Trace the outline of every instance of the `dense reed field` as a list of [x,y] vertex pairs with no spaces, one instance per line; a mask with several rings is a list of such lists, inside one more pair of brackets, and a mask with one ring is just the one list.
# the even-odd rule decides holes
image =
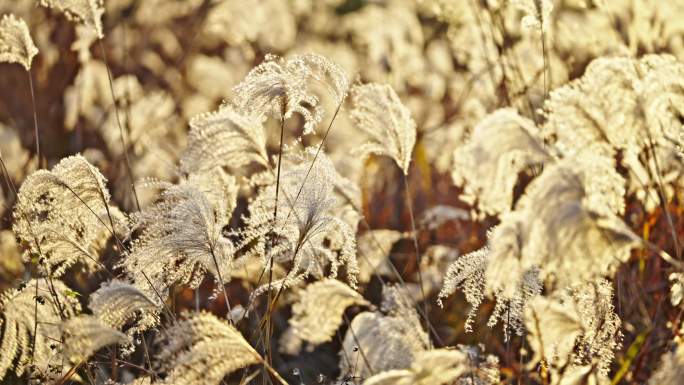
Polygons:
[[684,203],[684,0],[0,0],[0,384],[331,385],[674,385],[684,383]]

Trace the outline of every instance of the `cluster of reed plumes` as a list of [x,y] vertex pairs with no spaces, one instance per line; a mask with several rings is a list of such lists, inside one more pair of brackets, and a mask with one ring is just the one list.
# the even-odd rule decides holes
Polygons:
[[679,235],[684,231],[684,2],[675,0],[0,0],[0,384],[252,384],[439,385],[541,384],[545,385],[678,384],[684,376],[684,257]]

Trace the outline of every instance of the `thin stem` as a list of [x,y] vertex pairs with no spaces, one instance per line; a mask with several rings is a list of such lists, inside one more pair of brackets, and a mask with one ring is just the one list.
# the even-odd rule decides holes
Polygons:
[[[313,159],[300,186],[294,201],[292,201],[286,196],[288,204],[290,208],[283,225],[283,227],[291,215],[295,212],[294,207],[301,193],[311,171],[329,134],[341,107],[341,102],[337,107],[335,112],[318,147]],[[278,298],[284,287],[284,281],[278,291],[274,300],[269,303],[277,303]],[[263,267],[256,285],[259,285],[266,270],[266,266]],[[253,300],[253,296],[250,297],[247,308],[250,308]],[[263,320],[261,320],[259,328],[264,326]],[[238,324],[245,318],[244,314]],[[271,291],[269,290],[269,296]]]
[[[228,297],[224,282],[222,278],[222,274],[221,274],[217,259],[215,255],[214,248],[210,242],[209,246],[211,255],[217,271],[217,275],[219,280],[219,284],[222,288],[225,302],[227,309],[228,314],[232,313],[231,312],[231,308]],[[233,325],[232,317],[228,317],[228,320],[231,325]]]
[[[269,258],[269,271],[268,294],[267,300],[268,308],[266,327],[266,337],[264,340],[264,347],[266,351],[266,359],[270,365],[272,362],[272,355],[270,337],[272,329],[271,316],[273,309],[271,306],[271,288],[273,276],[273,257],[272,254]],[[280,137],[278,159],[276,178],[276,183],[275,200],[273,216],[273,225],[277,226],[277,220],[279,197],[279,191],[281,174],[284,132],[285,120],[284,113],[285,107],[283,104],[283,112],[281,116]],[[275,242],[274,235],[276,234],[271,234],[272,240],[271,238],[270,243]],[[272,243],[269,248],[271,251],[273,247]]]
[[149,369],[149,373],[153,376],[153,380],[156,380],[156,372],[154,372],[151,362],[146,340],[144,334],[141,334],[142,341],[145,360],[146,360]]
[[342,357],[346,362],[350,362],[349,354],[348,354],[343,342],[344,341],[339,332],[339,330],[336,330],[336,336],[341,348],[341,353]]
[[[31,353],[32,351],[31,358],[31,363],[34,364],[34,356],[36,343],[37,331],[38,319],[37,314],[38,302],[37,297],[38,299],[38,290],[39,280],[36,280],[35,283],[34,310],[34,326],[32,340]],[[31,373],[28,374],[27,384],[30,384],[31,377]]]
[[104,63],[107,70],[108,79],[110,87],[110,91],[115,112],[115,116],[119,130],[121,143],[125,162],[129,177],[136,205],[138,211],[140,211],[140,205],[135,186],[135,181],[128,153],[128,148],[125,139],[123,126],[121,122],[117,105],[117,100],[114,91],[112,75],[108,62],[105,48],[102,40],[99,40],[99,43]]
[[349,319],[346,314],[343,313],[343,318],[354,340],[360,354],[363,359],[365,365],[368,369],[372,376],[375,373],[370,363],[365,354],[358,338],[352,327]]
[[162,305],[171,318],[171,319],[175,321],[175,316],[171,310],[167,306],[166,302],[158,291],[154,286],[153,284],[145,272],[141,270],[141,272],[143,276],[146,280],[149,285],[159,299]]
[[407,174],[403,174],[403,178],[405,189],[407,205],[409,210],[412,231],[412,235],[416,256],[416,260],[417,270],[423,303],[426,326],[426,330],[428,330],[430,322],[428,313],[426,296],[423,281],[421,265],[421,256],[418,243],[417,234],[413,209],[413,205],[409,187]]
[[82,367],[82,369],[86,376],[90,385],[95,385],[95,381],[92,373],[89,366],[85,365],[87,366]]
[[108,346],[108,350],[110,355],[110,376],[113,380],[114,379],[118,377],[117,352],[116,346],[114,349],[110,349]]
[[521,338],[521,346],[519,360],[520,371],[520,375],[518,377],[518,385],[520,385],[522,380],[526,373],[525,374],[525,369],[523,361],[523,356],[522,351],[526,350],[525,349],[525,338],[526,338],[525,334],[526,334],[524,329]]
[[341,107],[342,103],[338,104],[338,105],[329,125],[323,137],[321,142],[318,147],[310,166],[308,169],[295,197],[294,201],[286,218],[285,223],[287,223],[287,221],[294,210],[294,206],[299,198],[304,186],[315,163],[327,138]]
[[467,353],[469,370],[470,383],[472,384],[476,384],[474,376],[474,369],[476,369],[475,365],[473,365],[473,357],[472,357],[470,352]]
[[[351,205],[355,211],[359,213],[361,223],[363,224],[375,245],[387,258],[384,260],[385,264],[389,267],[392,273],[399,282],[399,286],[406,291],[402,294],[407,298],[411,298],[407,286],[402,276],[394,265],[389,257],[390,250],[385,250],[380,242],[375,235],[361,208],[356,205],[353,201],[348,198],[346,198],[347,203]],[[420,306],[416,306],[416,310],[421,318],[426,321],[430,331],[435,339],[441,346],[445,346],[443,341],[427,318],[426,314]],[[386,280],[374,269],[373,274],[383,286],[387,285]],[[372,264],[366,255],[359,252],[359,254],[370,266]]]
[[263,358],[259,357],[263,363],[266,369],[280,384],[285,385],[289,385],[270,364],[266,362]]
[[78,364],[72,367],[56,384],[59,385],[63,385],[67,383],[67,382],[85,362],[85,360],[81,360]]
[[52,273],[49,273],[47,276],[48,289],[54,300],[58,310],[60,317],[61,321],[63,321],[67,318],[65,314],[57,293],[54,287],[54,283],[52,279]]
[[657,177],[656,184],[658,188],[657,190],[660,196],[660,202],[668,224],[674,244],[676,258],[681,260],[681,249],[679,241],[672,217],[669,211],[667,197],[663,188],[664,183],[662,179],[659,163],[654,144],[649,127],[646,124],[646,130],[649,143],[649,148],[654,161],[656,176]]
[[[133,368],[144,372],[150,375],[155,375],[154,371],[145,368],[145,367],[138,365],[132,363],[127,361],[116,358],[110,360],[114,362],[114,363]],[[108,362],[96,361],[90,361],[91,363],[96,364],[105,364]],[[116,376],[112,376],[110,377],[114,377]]]
[[[551,76],[551,68],[548,62],[548,54],[546,44],[544,25],[545,22],[542,2],[538,0],[535,0],[535,7],[538,14],[540,24],[539,28],[540,32],[542,48],[543,66],[543,74],[544,96],[545,100],[548,96],[549,88],[549,84]],[[547,70],[548,72],[548,80],[547,77]]]
[[275,201],[273,218],[274,220],[274,226],[276,223],[278,211],[279,189],[280,184],[281,172],[282,158],[283,150],[284,130],[285,122],[284,111],[285,107],[283,104],[283,112],[281,116],[280,135],[279,146],[278,161],[277,165],[276,182]]
[[27,75],[29,83],[30,92],[33,111],[34,129],[34,133],[36,150],[36,154],[38,161],[38,168],[40,168],[41,164],[40,140],[38,124],[37,113],[35,99],[34,87],[31,72],[27,70]]

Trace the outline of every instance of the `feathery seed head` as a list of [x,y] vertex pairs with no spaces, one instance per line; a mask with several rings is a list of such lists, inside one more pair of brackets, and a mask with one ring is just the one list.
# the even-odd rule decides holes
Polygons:
[[28,72],[30,70],[33,57],[39,52],[30,35],[28,27],[23,19],[16,18],[13,14],[3,15],[0,21],[0,63],[4,62],[9,63],[20,63]]

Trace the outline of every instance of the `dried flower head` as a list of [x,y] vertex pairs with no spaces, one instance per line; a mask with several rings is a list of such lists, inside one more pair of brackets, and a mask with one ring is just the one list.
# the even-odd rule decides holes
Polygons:
[[236,112],[235,108],[228,104],[224,104],[217,111],[197,116],[190,121],[190,128],[188,144],[180,159],[180,168],[183,173],[198,172],[219,166],[239,169],[253,162],[265,166],[269,165],[268,156],[266,152],[266,136],[260,119]]
[[632,248],[640,241],[616,214],[623,210],[621,178],[607,158],[586,153],[581,157],[563,160],[545,168],[544,172],[530,184],[512,212],[502,215],[502,223],[493,230],[489,243],[491,255],[486,274],[488,287],[491,292],[503,291],[510,294],[516,289],[525,272],[535,267],[539,267],[540,279],[551,278],[561,287],[580,282],[584,279],[600,276],[610,272],[616,262],[626,260]]
[[129,342],[129,337],[115,329],[103,323],[101,319],[88,315],[82,315],[68,319],[62,323],[61,330],[64,337],[64,349],[63,354],[67,359],[76,364],[92,356],[95,352],[108,345],[123,344]]
[[36,261],[44,273],[59,277],[69,267],[77,262],[92,270],[100,267],[99,253],[111,235],[125,231],[123,214],[109,206],[109,194],[105,185],[105,179],[99,171],[80,155],[65,158],[50,171],[39,170],[28,176],[19,190],[17,204],[14,210],[14,231],[26,246],[25,261]]
[[[471,306],[464,327],[467,332],[472,332],[477,310],[483,301],[488,290],[488,283],[484,274],[490,270],[505,271],[508,266],[494,266],[490,268],[491,260],[491,250],[487,246],[460,257],[449,265],[444,281],[444,285],[438,296],[438,304],[443,307],[442,300],[452,294],[458,289],[462,290],[467,301]],[[523,311],[528,301],[541,293],[542,285],[539,279],[538,269],[533,267],[523,273],[521,278],[509,292],[501,289],[490,292],[496,299],[496,304],[487,324],[491,327],[495,326],[500,320],[503,324],[505,341],[509,339],[512,333],[522,335],[524,330],[523,323]],[[507,272],[511,276],[517,276],[517,270]]]
[[335,279],[326,279],[309,285],[300,292],[300,300],[294,304],[292,310],[293,314],[289,321],[294,333],[301,339],[316,345],[331,340],[342,321],[343,314],[347,307],[354,305],[371,305],[361,295],[345,284]]
[[135,335],[158,325],[160,321],[159,314],[161,309],[155,301],[142,291],[133,285],[117,280],[113,280],[104,284],[96,291],[90,295],[88,306],[95,316],[105,325],[115,329],[120,330],[130,325],[124,332],[130,337],[127,346],[124,346],[124,353],[131,353],[135,349],[130,342]]
[[167,329],[161,342],[162,349],[156,358],[160,364],[160,369],[168,374],[163,384],[213,384],[218,385],[225,376],[239,369],[262,361],[260,356],[234,327],[208,313],[199,313],[190,315]]
[[490,359],[482,368],[475,365],[467,350],[449,349],[436,349],[428,351],[419,352],[408,369],[396,369],[379,373],[365,380],[362,385],[432,385],[465,384],[491,385],[499,383],[498,364]]
[[350,327],[345,336],[340,354],[340,368],[342,375],[351,375],[363,378],[369,377],[374,373],[396,369],[404,369],[410,367],[416,354],[427,349],[424,331],[417,334],[406,325],[400,317],[387,316],[374,312],[362,312],[352,320]]
[[101,40],[104,36],[102,21],[102,17],[105,11],[103,0],[39,0],[40,5],[57,10],[62,13],[71,21],[77,23],[81,23],[93,29]]
[[358,315],[353,319],[345,336],[341,353],[340,369],[343,375],[357,375],[364,379],[375,373],[395,369],[404,369],[409,367],[418,353],[427,350],[430,345],[429,337],[423,329],[418,315],[404,288],[397,286],[383,286],[383,302],[381,308],[384,314],[377,312],[365,312]]
[[238,112],[252,116],[263,117],[271,116],[277,119],[288,119],[296,112],[304,118],[304,134],[313,133],[316,126],[323,118],[323,114],[318,97],[313,91],[313,87],[316,83],[324,85],[329,91],[337,105],[341,105],[346,96],[349,83],[347,76],[343,69],[328,59],[318,54],[295,55],[288,59],[280,59],[271,55],[267,56],[266,61],[253,69],[249,73],[241,83],[234,87],[235,96],[232,102]]
[[33,57],[39,52],[30,35],[28,27],[23,19],[14,17],[11,13],[10,15],[4,15],[0,21],[0,63],[20,63],[28,72],[30,70]]
[[486,292],[485,287],[486,284],[484,274],[487,264],[489,251],[486,247],[464,255],[460,257],[448,267],[444,281],[444,285],[438,296],[438,305],[443,306],[443,299],[453,294],[457,289],[461,289],[464,293],[467,302],[471,305],[471,309],[468,314],[464,327],[466,331],[472,332],[472,325],[475,320],[476,312],[483,300]]
[[628,190],[635,193],[650,211],[660,204],[660,194],[664,192],[667,200],[674,193],[663,186],[663,182],[674,183],[681,173],[681,162],[677,155],[677,145],[682,126],[681,119],[684,113],[684,65],[674,57],[667,55],[646,55],[638,59],[627,57],[607,57],[594,60],[586,69],[583,76],[553,91],[545,104],[547,119],[543,127],[544,136],[569,158],[588,147],[593,147],[595,152],[613,157],[620,152],[620,162],[628,171]]
[[224,236],[223,229],[229,222],[236,202],[237,190],[235,179],[217,167],[203,174],[193,174],[187,179],[176,185],[165,183],[159,183],[163,190],[159,201],[133,216],[134,228],[142,230],[140,237],[134,241],[131,250],[121,263],[134,283],[156,301],[158,293],[167,293],[169,287],[175,283],[184,283],[196,288],[208,270],[220,285],[230,278],[231,261],[233,253],[233,246],[229,239]]
[[616,350],[621,343],[622,335],[620,331],[621,321],[614,311],[613,302],[613,291],[610,283],[604,280],[589,282],[570,287],[549,297],[538,297],[532,300],[525,311],[525,322],[528,332],[528,340],[534,353],[533,362],[544,361],[549,364],[554,375],[560,377],[579,367],[592,366],[596,367],[596,374],[605,380]]
[[354,288],[358,271],[354,231],[348,223],[336,217],[335,210],[338,206],[338,201],[334,195],[335,187],[339,177],[330,159],[321,153],[314,163],[314,154],[308,153],[301,159],[296,159],[294,163],[285,164],[279,187],[278,217],[273,221],[275,201],[275,182],[263,189],[249,205],[250,216],[245,219],[246,227],[239,232],[240,240],[237,249],[246,249],[248,255],[255,255],[264,258],[264,267],[269,269],[271,257],[276,262],[292,263],[287,276],[278,281],[263,285],[255,291],[253,295],[260,295],[269,289],[278,290],[282,287],[288,287],[311,275],[321,278],[324,274],[325,268],[329,266],[329,277],[335,277],[340,267],[345,266],[349,283]]
[[409,110],[404,106],[392,86],[372,83],[353,87],[351,91],[351,98],[353,106],[350,115],[356,126],[370,136],[371,142],[364,145],[357,151],[362,154],[374,154],[387,156],[393,159],[407,176],[412,154],[416,139],[416,125],[412,118]]
[[10,370],[20,377],[24,374],[29,365],[33,364],[38,372],[35,376],[40,377],[40,373],[48,373],[48,366],[62,350],[60,324],[62,317],[69,317],[80,311],[78,300],[67,294],[71,292],[60,280],[53,280],[38,279],[29,281],[20,289],[9,289],[0,295],[0,325],[3,329],[2,340],[0,347],[0,379],[4,379]]
[[520,172],[551,159],[549,154],[538,137],[538,130],[532,121],[519,115],[514,109],[507,108],[498,110],[482,119],[475,127],[468,142],[456,150],[453,157],[454,161],[452,176],[456,184],[464,186],[463,200],[470,203],[476,202],[480,210],[487,214],[496,214],[512,210],[513,191]]

